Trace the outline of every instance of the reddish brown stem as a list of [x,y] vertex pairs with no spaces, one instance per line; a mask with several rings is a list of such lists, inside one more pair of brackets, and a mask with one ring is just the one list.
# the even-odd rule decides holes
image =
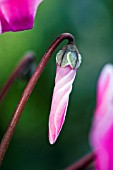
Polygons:
[[54,51],[58,46],[64,39],[68,39],[69,42],[67,43],[74,43],[74,39],[72,35],[68,33],[64,33],[62,34],[56,38],[56,39],[49,48],[38,65],[33,75],[29,81],[26,87],[18,104],[13,115],[8,127],[2,139],[0,146],[0,164],[1,164],[5,154],[10,142],[12,137],[17,124],[24,108],[29,97],[32,91],[40,76],[48,61]]
[[94,160],[95,159],[95,155],[92,151],[92,153],[90,153],[85,156],[77,162],[73,164],[64,170],[83,170],[87,168]]
[[25,54],[19,63],[14,70],[11,75],[8,79],[7,81],[0,92],[0,103],[2,101],[5,96],[7,92],[11,86],[13,82],[19,75],[23,70],[25,68],[29,65],[28,64],[34,60],[34,53],[30,52],[29,52]]

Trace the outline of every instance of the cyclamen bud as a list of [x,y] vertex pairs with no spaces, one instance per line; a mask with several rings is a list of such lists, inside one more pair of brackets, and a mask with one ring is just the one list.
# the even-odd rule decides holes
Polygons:
[[77,70],[81,63],[81,56],[78,51],[75,45],[73,44],[69,44],[65,46],[57,53],[56,57],[57,67],[56,73],[55,84],[52,100],[52,103],[51,108],[49,120],[49,140],[51,144],[55,143],[56,140],[60,132],[64,122],[66,114],[69,98],[72,88],[72,84],[74,80],[76,74],[76,70]]
[[19,78],[23,80],[27,80],[28,81],[30,79],[34,72],[37,66],[36,61],[36,54],[34,52],[30,51],[26,53],[25,52],[25,56],[24,60],[28,60],[21,66],[21,69],[19,73],[18,78]]
[[56,56],[56,62],[62,67],[66,67],[64,66],[71,65],[69,66],[73,69],[77,68],[76,69],[80,66],[81,62],[81,58],[82,60],[81,56],[78,51],[75,45],[73,44],[68,44],[59,51]]

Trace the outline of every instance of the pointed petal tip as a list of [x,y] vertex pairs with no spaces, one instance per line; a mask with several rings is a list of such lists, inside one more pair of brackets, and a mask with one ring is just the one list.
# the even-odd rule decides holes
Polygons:
[[55,144],[57,137],[53,136],[50,136],[49,134],[49,142],[51,145]]
[[113,65],[109,63],[107,64],[103,67],[102,72],[106,72],[109,73],[113,72]]
[[97,85],[97,106],[98,106],[103,103],[101,102],[104,101],[104,95],[107,100],[108,100],[108,98],[110,99],[111,98],[113,93],[112,94],[113,90],[112,86],[113,82],[113,75],[112,77],[113,73],[113,65],[109,63],[105,65],[102,70],[99,77]]
[[49,142],[51,145],[55,144],[56,141],[59,135],[59,133],[57,134],[55,130],[54,132],[54,130],[50,128],[51,127],[49,123],[49,134],[48,133]]
[[50,139],[49,138],[49,142],[52,146],[55,142],[55,141]]

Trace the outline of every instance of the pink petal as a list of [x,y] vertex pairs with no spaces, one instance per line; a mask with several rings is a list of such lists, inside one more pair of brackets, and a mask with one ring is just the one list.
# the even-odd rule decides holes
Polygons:
[[[96,162],[95,164],[96,170],[112,170],[113,168],[113,125],[111,125],[111,126],[105,134],[104,132],[104,137],[102,134],[98,134],[101,135],[98,140],[100,141],[96,144],[98,145],[95,144],[97,143],[93,144],[93,147],[96,152]],[[96,139],[99,136],[95,136]]]
[[60,132],[65,119],[66,112],[68,104],[69,96],[69,95],[71,92],[72,88],[72,84],[74,80],[76,73],[76,69],[73,70],[70,66],[62,67],[61,68],[58,64],[57,66],[57,70],[56,72],[55,85],[52,99],[51,112],[50,110],[49,125],[49,140],[52,145],[56,140]]
[[94,117],[93,124],[90,137],[91,141],[91,144],[96,152],[97,156],[96,161],[96,169],[99,170],[109,170],[113,169],[113,66],[109,64],[108,64],[103,69],[98,81],[97,100],[97,104]]
[[2,29],[1,22],[0,23],[0,35],[2,33]]
[[111,100],[113,92],[113,86],[112,88],[113,84],[113,74],[112,76],[113,72],[113,66],[109,64],[107,65],[106,65],[103,69],[98,81],[98,86],[97,90],[98,88],[97,95],[97,106],[101,105],[102,104],[101,102],[107,103],[106,102],[110,103],[108,102]]
[[2,27],[2,32],[13,31],[18,31],[27,30],[32,28],[34,23],[34,19],[38,5],[43,1],[41,0],[5,0],[0,7],[0,19]]

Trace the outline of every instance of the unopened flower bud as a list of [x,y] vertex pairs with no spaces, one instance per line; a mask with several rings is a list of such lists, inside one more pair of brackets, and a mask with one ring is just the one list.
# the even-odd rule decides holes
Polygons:
[[64,67],[70,65],[71,68],[73,69],[77,68],[76,69],[80,66],[81,62],[81,58],[82,60],[81,56],[77,50],[75,45],[73,44],[68,44],[59,51],[56,56],[56,61],[58,64],[59,65],[62,67]]
[[49,119],[49,140],[51,144],[55,143],[56,140],[60,132],[62,127],[65,120],[66,113],[69,99],[69,96],[72,90],[72,85],[74,81],[76,75],[76,71],[79,66],[80,66],[81,60],[81,56],[78,51],[75,45],[73,44],[68,44],[59,51],[56,56],[57,68],[56,72],[55,85],[53,93],[51,108]]
[[33,52],[29,52],[25,53],[25,59],[24,57],[25,64],[23,61],[23,66],[22,64],[21,69],[19,73],[18,78],[25,80],[29,80],[33,74],[37,66],[35,56],[37,55]]

